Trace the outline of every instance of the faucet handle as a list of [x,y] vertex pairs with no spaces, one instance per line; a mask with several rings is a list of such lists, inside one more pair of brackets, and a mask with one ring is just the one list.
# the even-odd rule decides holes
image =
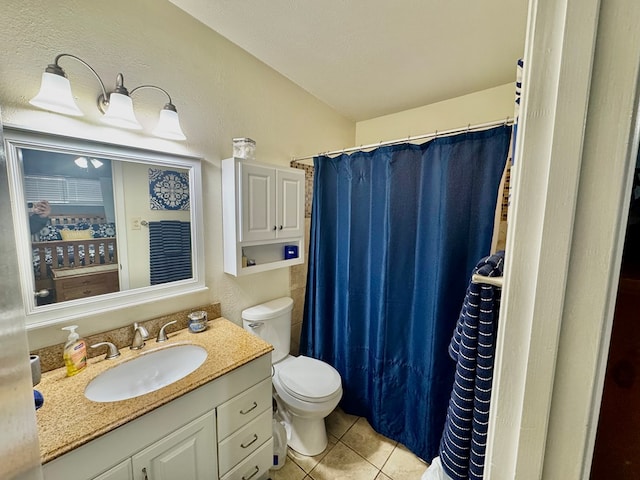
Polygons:
[[118,349],[113,343],[109,342],[102,342],[89,346],[92,348],[97,348],[103,346],[107,346],[109,347],[108,352],[105,357],[105,360],[110,359],[116,358],[121,355]]
[[156,342],[163,342],[168,340],[167,333],[166,335],[165,328],[173,324],[177,324],[177,320],[173,321],[169,322],[162,326],[158,333],[156,340]]

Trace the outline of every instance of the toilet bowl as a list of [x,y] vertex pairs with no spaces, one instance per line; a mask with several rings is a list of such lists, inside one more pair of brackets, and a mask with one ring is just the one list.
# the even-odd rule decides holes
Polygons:
[[286,423],[288,437],[287,442],[289,447],[301,454],[311,456],[319,454],[326,448],[328,441],[324,420],[337,406],[342,396],[341,378],[337,370],[325,362],[301,355],[297,357],[289,355],[291,323],[292,298],[284,297],[244,310],[242,314],[244,328],[262,338],[274,346],[272,354],[273,372],[272,382],[279,410]]
[[289,425],[289,434],[288,443],[291,448],[304,455],[314,456],[325,450],[328,440],[324,420],[337,406],[342,396],[341,380],[338,372],[332,367],[324,362],[309,357],[301,356],[295,357],[289,356],[274,365],[273,385],[285,420]]

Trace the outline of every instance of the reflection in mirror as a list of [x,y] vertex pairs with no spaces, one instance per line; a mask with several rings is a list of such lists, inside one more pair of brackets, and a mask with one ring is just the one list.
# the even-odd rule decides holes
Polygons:
[[70,312],[87,313],[83,305],[116,306],[122,304],[117,299],[123,296],[129,304],[137,291],[148,301],[156,295],[165,296],[204,287],[201,277],[201,227],[199,166],[197,159],[62,138],[8,131],[6,142],[11,177],[17,247],[21,263],[21,275],[27,313],[39,318],[36,323],[52,323],[58,317],[70,318]]
[[33,254],[33,267],[35,290],[42,293],[37,296],[37,304],[42,305],[94,295],[119,291],[115,211],[113,197],[113,180],[111,160],[22,148],[17,151],[22,161],[25,199],[29,216],[28,220]]

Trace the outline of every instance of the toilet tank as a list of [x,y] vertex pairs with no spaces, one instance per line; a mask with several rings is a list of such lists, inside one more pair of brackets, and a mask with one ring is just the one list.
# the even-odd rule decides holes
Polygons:
[[274,347],[272,354],[272,363],[276,363],[289,355],[290,349],[291,325],[291,314],[293,306],[293,300],[288,297],[282,297],[268,302],[251,307],[242,311],[243,328],[260,337]]

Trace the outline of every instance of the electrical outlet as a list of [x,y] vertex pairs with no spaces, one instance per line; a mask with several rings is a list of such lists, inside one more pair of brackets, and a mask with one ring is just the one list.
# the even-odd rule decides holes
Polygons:
[[141,219],[140,217],[136,217],[131,219],[131,229],[134,230],[141,230]]

